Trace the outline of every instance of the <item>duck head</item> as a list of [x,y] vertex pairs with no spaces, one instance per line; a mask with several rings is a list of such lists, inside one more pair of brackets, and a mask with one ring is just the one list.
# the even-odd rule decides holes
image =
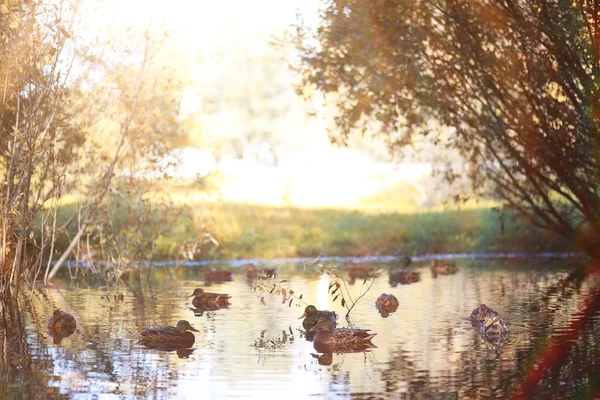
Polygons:
[[189,297],[199,296],[203,296],[204,294],[204,290],[201,288],[196,288],[193,293]]
[[314,305],[310,305],[306,307],[304,313],[298,318],[300,319],[304,318],[308,316],[314,316],[318,315],[318,311],[316,307]]
[[179,332],[183,333],[188,330],[191,331],[199,332],[198,330],[192,327],[188,321],[184,320],[180,320],[179,322],[178,320],[176,327]]

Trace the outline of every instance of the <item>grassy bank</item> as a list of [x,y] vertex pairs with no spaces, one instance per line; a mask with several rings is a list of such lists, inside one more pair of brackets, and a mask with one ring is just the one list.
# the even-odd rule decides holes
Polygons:
[[286,207],[268,207],[255,205],[218,203],[202,205],[192,211],[195,217],[178,226],[176,235],[170,238],[163,238],[163,249],[175,237],[183,238],[192,220],[202,221],[220,244],[220,248],[210,250],[210,258],[283,257],[328,255],[335,256],[350,256],[439,253],[487,252],[521,252],[564,251],[569,250],[568,244],[516,218],[505,216],[504,231],[502,231],[499,215],[491,209],[474,209],[459,211],[442,211],[415,213],[378,213],[355,210],[331,209],[309,209]]
[[[510,214],[505,214],[503,230],[499,214],[490,208],[402,213],[398,212],[378,212],[363,210],[282,207],[194,200],[173,214],[179,214],[166,225],[166,233],[158,237],[155,249],[158,258],[174,258],[180,250],[180,243],[199,240],[208,233],[216,240],[218,246],[208,240],[195,252],[194,259],[207,259],[269,258],[307,256],[351,256],[440,253],[572,251],[570,244],[532,226]],[[72,206],[66,204],[61,212],[67,216]],[[67,244],[58,242],[58,253]],[[117,214],[117,225],[121,217],[125,221],[125,215]]]

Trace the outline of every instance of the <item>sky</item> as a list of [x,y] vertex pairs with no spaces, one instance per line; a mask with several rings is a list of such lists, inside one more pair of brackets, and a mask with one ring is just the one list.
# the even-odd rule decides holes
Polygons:
[[[124,35],[129,28],[143,32],[150,23],[153,28],[168,30],[170,34],[168,41],[170,60],[188,76],[190,83],[181,107],[183,114],[193,112],[201,101],[202,83],[213,78],[207,71],[211,68],[219,68],[219,62],[227,58],[227,48],[239,48],[249,43],[268,46],[274,34],[280,34],[288,26],[296,21],[296,16],[299,11],[306,23],[317,24],[319,0],[268,0],[190,1],[176,0],[168,2],[152,0],[108,0],[88,6],[84,13],[89,24],[87,35]],[[278,168],[266,168],[249,160],[230,160],[220,164],[223,173],[219,182],[221,186],[220,199],[277,205],[320,206],[357,206],[361,200],[401,181],[417,186],[417,192],[424,194],[416,203],[424,200],[425,190],[418,180],[430,172],[428,166],[417,164],[394,165],[371,159],[367,154],[359,150],[334,147],[328,139],[326,115],[320,120],[308,120],[296,126],[285,127],[289,132],[290,143],[294,143],[295,138],[302,138],[302,146],[291,145],[298,151],[285,153]],[[179,174],[188,176],[197,172],[201,173],[214,168],[215,163],[209,152],[185,151]],[[206,129],[232,131],[229,121],[198,115],[197,120]],[[249,52],[262,50],[252,47]],[[290,88],[293,79],[290,73]],[[298,104],[304,101],[298,98]]]

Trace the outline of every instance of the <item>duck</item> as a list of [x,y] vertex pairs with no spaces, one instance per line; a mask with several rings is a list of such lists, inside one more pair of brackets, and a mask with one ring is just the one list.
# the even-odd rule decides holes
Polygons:
[[350,280],[358,279],[371,278],[377,277],[381,273],[381,269],[373,266],[363,265],[358,265],[354,263],[349,263],[346,267]]
[[208,304],[215,304],[221,306],[226,306],[230,304],[229,300],[231,297],[230,295],[217,293],[206,292],[201,288],[196,288],[192,294],[188,297],[194,297],[192,304],[197,308],[202,308],[203,305]]
[[480,306],[473,310],[469,318],[473,327],[479,328],[483,322],[485,322],[495,311],[489,307],[484,304],[480,304]]
[[401,256],[400,262],[402,266],[407,267],[411,265],[412,261],[410,257],[406,255],[405,254],[402,258]]
[[392,286],[396,286],[398,282],[403,285],[414,283],[420,281],[420,273],[415,271],[399,270],[389,270],[389,281]]
[[493,338],[502,336],[509,332],[509,328],[505,321],[501,318],[497,312],[493,311],[487,318],[480,326],[479,330],[481,335],[487,338]]
[[184,320],[177,321],[176,327],[169,326],[153,328],[146,328],[139,334],[140,338],[139,342],[149,347],[159,348],[163,347],[167,348],[184,347],[190,347],[194,344],[195,340],[194,334],[188,331],[198,332],[198,330],[192,327],[188,321]]
[[304,318],[302,325],[307,332],[311,330],[320,320],[324,319],[328,319],[332,322],[334,329],[337,324],[336,319],[337,321],[338,316],[335,312],[326,310],[318,310],[314,305],[310,305],[305,308],[304,313],[298,318],[300,319]]
[[396,297],[391,294],[382,293],[376,301],[376,306],[383,319],[384,318],[388,318],[389,314],[395,312],[399,305],[399,302]]
[[64,312],[59,309],[55,309],[51,317],[48,322],[48,328],[53,338],[54,344],[59,344],[64,337],[68,337],[74,333],[76,328],[76,322],[75,318],[71,314]]
[[431,261],[430,268],[433,276],[437,278],[437,275],[447,275],[454,274],[458,271],[455,263],[443,263],[435,259]]
[[207,269],[209,270],[204,270],[203,273],[205,280],[210,281],[219,282],[232,281],[233,277],[233,273],[230,271],[219,270],[211,269]]
[[250,263],[249,263],[245,265],[246,272],[247,274],[247,278],[251,280],[254,279],[261,277],[261,275],[267,277],[274,278],[276,274],[276,270],[274,269],[257,269],[254,264]]
[[376,307],[381,310],[381,309],[394,310],[399,306],[399,302],[398,300],[394,295],[390,294],[382,293],[376,301]]
[[327,348],[331,352],[342,352],[355,351],[358,349],[366,349],[376,347],[371,341],[376,334],[371,334],[368,330],[348,328],[342,329],[334,329],[331,319],[322,319],[309,331],[314,333],[314,348],[323,353],[323,347]]

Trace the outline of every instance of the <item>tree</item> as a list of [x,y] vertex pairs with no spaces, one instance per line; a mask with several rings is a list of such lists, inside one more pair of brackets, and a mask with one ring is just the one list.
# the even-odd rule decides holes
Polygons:
[[[0,4],[0,51],[3,56],[0,62],[0,86],[2,90],[0,100],[0,196],[0,294],[6,292],[11,285],[17,285],[22,276],[27,276],[41,267],[44,253],[51,242],[55,214],[44,213],[44,204],[56,204],[65,180],[64,171],[73,158],[73,151],[81,141],[81,135],[68,123],[70,116],[67,111],[69,104],[67,82],[68,71],[64,67],[70,35],[64,17],[75,12],[71,4],[62,2],[52,5],[24,1]],[[40,241],[36,240],[33,230],[36,225],[36,218],[40,219],[41,232]]]
[[[0,255],[0,295],[17,290],[23,280],[36,280],[45,264],[44,279],[51,279],[82,238],[87,238],[100,224],[96,218],[105,218],[112,198],[126,199],[130,220],[135,212],[135,222],[144,228],[129,235],[133,239],[125,241],[120,231],[113,230],[110,244],[116,247],[124,244],[135,250],[121,251],[131,259],[143,254],[142,243],[153,245],[164,225],[148,219],[157,210],[165,214],[169,204],[161,199],[153,204],[147,194],[151,173],[156,174],[160,160],[168,155],[172,147],[184,141],[178,120],[181,86],[169,71],[154,61],[165,33],[147,28],[143,34],[120,35],[118,42],[109,37],[107,44],[96,39],[92,44],[75,34],[81,25],[78,13],[79,0],[64,0],[49,4],[21,1],[0,4],[0,89]],[[70,192],[80,201],[72,217],[62,227],[57,223],[62,197]],[[52,266],[56,240],[65,238],[68,244],[58,261]],[[77,221],[76,232],[68,231]],[[122,178],[127,175],[131,178],[126,184]],[[128,224],[129,233],[136,227]]]
[[[440,133],[430,128],[432,119],[452,129],[448,144],[462,155],[475,195],[490,187],[508,204],[537,225],[580,243],[585,251],[600,255],[600,223],[599,104],[600,5],[594,0],[484,0],[475,2],[462,0],[333,0],[324,3],[319,26],[315,30],[299,21],[294,39],[300,52],[298,67],[303,75],[301,89],[335,94],[340,113],[336,120],[340,133],[333,139],[346,143],[350,132],[377,128],[377,134],[384,138],[392,152],[409,144],[413,135],[423,134],[438,142]],[[454,172],[446,171],[451,180]]]

